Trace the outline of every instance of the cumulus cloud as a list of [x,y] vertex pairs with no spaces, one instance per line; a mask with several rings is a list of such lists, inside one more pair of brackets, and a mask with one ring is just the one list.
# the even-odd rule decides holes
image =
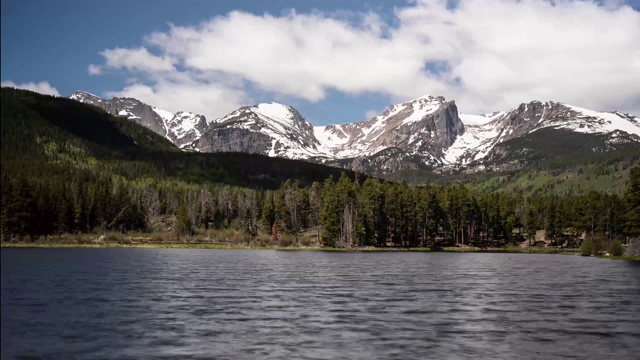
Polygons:
[[[145,76],[117,93],[130,95],[138,93],[158,101],[187,110],[200,111],[210,116],[222,116],[230,104],[247,102],[251,87],[280,96],[294,97],[316,102],[325,98],[329,90],[355,95],[367,93],[386,94],[396,101],[405,101],[424,94],[441,95],[454,100],[465,113],[484,113],[508,108],[533,100],[561,101],[600,110],[640,111],[640,45],[636,38],[640,31],[640,13],[618,1],[460,0],[453,8],[443,0],[418,0],[396,9],[393,24],[386,23],[376,14],[370,12],[348,17],[316,12],[303,14],[292,11],[279,16],[251,14],[237,11],[210,19],[196,26],[171,26],[168,31],[152,33],[144,38],[144,47],[107,49],[101,53],[106,63],[92,70],[96,74],[106,69],[118,69]],[[182,97],[177,89],[189,93]]]
[[100,75],[102,74],[102,70],[101,67],[94,64],[90,64],[88,67],[88,73],[91,75]]
[[[106,63],[105,67],[117,69],[125,69],[132,72],[137,71],[152,73],[161,72],[168,72],[175,70],[173,66],[173,60],[165,56],[157,56],[152,54],[145,48],[135,48],[133,49],[119,48],[105,50],[100,53],[104,58]],[[93,70],[100,68],[94,65]],[[89,72],[92,70],[90,65]]]
[[367,110],[364,114],[365,121],[366,120],[368,120],[380,114],[380,111],[374,110]]
[[139,83],[130,84],[120,91],[113,91],[106,94],[111,97],[132,97],[166,110],[174,112],[181,111],[190,111],[205,115],[209,120],[231,112],[246,104],[247,96],[243,91],[231,88],[223,87],[214,83],[184,82],[176,82],[161,80],[151,86]]
[[49,84],[48,82],[44,81],[36,83],[34,82],[23,83],[17,84],[10,80],[2,81],[1,84],[2,87],[11,87],[15,88],[28,90],[36,92],[47,95],[60,96],[60,94],[57,89]]

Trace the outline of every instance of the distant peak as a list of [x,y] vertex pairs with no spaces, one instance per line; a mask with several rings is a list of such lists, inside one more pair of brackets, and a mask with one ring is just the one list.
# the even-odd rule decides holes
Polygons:
[[117,99],[121,100],[132,101],[140,103],[144,103],[142,101],[136,98],[128,97],[115,97],[112,99]]
[[428,94],[421,96],[410,101],[410,102],[425,101],[438,101],[442,102],[446,101],[444,97],[442,96],[433,96],[429,94]]
[[300,117],[300,115],[297,110],[290,106],[274,102],[268,103],[262,103],[252,106],[249,110],[257,114],[265,116],[269,118],[287,121],[293,120]]
[[563,105],[567,105],[567,104],[561,102],[551,101],[549,101],[533,100],[527,103],[522,103],[525,104],[530,104],[551,105],[558,104]]
[[265,103],[259,103],[253,106],[255,108],[264,108],[271,107],[273,108],[278,107],[285,108],[289,108],[290,106],[283,104],[275,102],[267,102]]
[[269,102],[271,103],[260,103],[256,105],[253,106],[252,109],[263,113],[270,113],[275,112],[282,113],[286,113],[290,112],[291,107],[290,106],[274,102]]
[[79,97],[88,97],[86,96],[98,98],[102,99],[102,97],[96,95],[85,91],[79,90],[77,91],[76,91],[69,97],[73,99]]
[[174,114],[184,116],[200,116],[200,115],[193,112],[187,111],[178,111]]

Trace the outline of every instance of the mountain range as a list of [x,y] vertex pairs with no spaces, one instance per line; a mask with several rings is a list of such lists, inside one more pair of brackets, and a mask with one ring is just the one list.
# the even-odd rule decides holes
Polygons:
[[596,153],[611,152],[627,146],[640,147],[640,117],[620,112],[599,112],[553,101],[524,103],[510,109],[482,115],[460,114],[455,102],[440,96],[423,96],[413,100],[389,106],[384,112],[366,121],[324,126],[312,126],[294,107],[276,103],[265,103],[242,107],[219,119],[207,119],[202,115],[184,111],[172,113],[131,98],[118,98],[106,99],[79,90],[71,95],[71,99],[97,106],[114,115],[123,116],[163,136],[183,150],[209,153],[240,152],[311,161],[358,171],[377,176],[388,177],[399,172],[415,171],[448,172],[456,171],[473,172],[515,170],[570,154],[584,156]]

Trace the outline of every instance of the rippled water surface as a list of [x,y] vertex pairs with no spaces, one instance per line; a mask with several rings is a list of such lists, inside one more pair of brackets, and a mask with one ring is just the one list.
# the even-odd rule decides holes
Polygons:
[[561,255],[417,253],[375,253],[160,249],[5,249],[1,250],[1,359],[25,356],[57,358],[195,358],[326,359],[330,358],[373,359],[464,358],[541,359],[567,357],[579,359],[638,358],[640,351],[640,263]]

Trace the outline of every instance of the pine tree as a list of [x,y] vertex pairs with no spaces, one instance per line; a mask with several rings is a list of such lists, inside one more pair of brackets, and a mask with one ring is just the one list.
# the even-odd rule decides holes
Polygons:
[[192,235],[192,227],[191,220],[188,213],[187,207],[183,205],[179,207],[175,216],[174,225],[173,229],[177,239],[177,241],[180,241],[180,235]]
[[337,196],[339,209],[339,214],[340,234],[338,240],[341,246],[353,246],[355,238],[355,220],[357,217],[356,193],[358,189],[358,185],[357,182],[353,183],[344,171],[335,187],[335,195]]
[[322,207],[322,185],[318,182],[314,181],[309,189],[309,196],[310,214],[311,218],[310,221],[310,225],[316,227],[316,241],[319,245],[320,241],[320,211]]
[[264,230],[264,232],[270,235],[273,233],[276,219],[274,197],[274,193],[270,189],[265,193],[265,197],[263,202],[262,217],[262,227]]
[[546,237],[555,240],[557,233],[557,226],[556,228],[557,223],[556,219],[557,215],[557,200],[556,196],[551,196],[548,202],[546,211],[545,226]]
[[627,208],[625,216],[626,223],[625,227],[625,231],[628,235],[637,237],[640,236],[640,166],[636,166],[631,169],[629,183],[625,196],[625,200]]
[[289,230],[294,234],[297,243],[302,221],[300,220],[305,217],[302,214],[303,211],[301,191],[297,180],[292,184],[287,180],[287,186],[283,189],[284,193],[284,199],[285,209],[288,210],[288,222],[287,220]]
[[331,247],[335,246],[340,236],[341,231],[340,220],[340,214],[341,206],[339,198],[336,192],[336,187],[332,175],[323,183],[322,196],[322,201],[323,205],[320,214],[320,222],[322,226],[322,242],[324,246]]

